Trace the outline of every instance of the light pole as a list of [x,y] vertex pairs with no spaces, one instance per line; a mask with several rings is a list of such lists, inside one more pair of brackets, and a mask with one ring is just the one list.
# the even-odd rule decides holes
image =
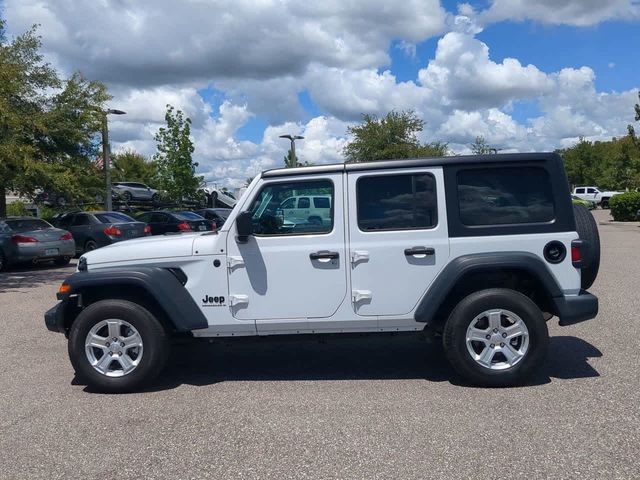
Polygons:
[[111,109],[104,110],[100,109],[98,110],[102,115],[102,135],[103,157],[103,162],[105,174],[106,189],[105,208],[106,211],[112,211],[112,192],[110,166],[110,150],[108,132],[108,126],[107,115],[111,114],[120,115],[127,114],[123,110]]
[[291,146],[290,148],[292,153],[292,157],[296,164],[297,166],[297,159],[295,151],[295,140],[300,139],[304,139],[304,137],[299,135],[280,135],[279,138],[283,138],[288,139],[290,140]]

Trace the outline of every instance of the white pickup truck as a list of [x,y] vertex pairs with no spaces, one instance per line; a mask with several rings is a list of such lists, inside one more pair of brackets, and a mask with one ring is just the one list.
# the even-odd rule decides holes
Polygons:
[[610,198],[616,195],[620,194],[625,192],[613,191],[601,191],[599,188],[591,186],[583,186],[574,188],[573,195],[581,199],[582,200],[591,201],[595,203],[603,208],[608,208]]

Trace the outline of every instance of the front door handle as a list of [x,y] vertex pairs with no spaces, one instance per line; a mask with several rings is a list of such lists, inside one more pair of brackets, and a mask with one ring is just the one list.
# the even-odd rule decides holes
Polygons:
[[311,260],[330,259],[338,259],[339,257],[339,253],[330,251],[322,250],[324,251],[320,251],[312,253],[311,252],[309,256]]
[[435,249],[430,247],[417,246],[415,247],[408,248],[404,250],[404,254],[407,256],[421,255],[425,255],[429,256],[435,254]]

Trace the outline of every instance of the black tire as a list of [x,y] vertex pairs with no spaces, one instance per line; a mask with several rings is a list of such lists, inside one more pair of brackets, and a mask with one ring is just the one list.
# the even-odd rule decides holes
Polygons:
[[598,274],[600,262],[601,250],[598,228],[595,220],[592,214],[587,208],[582,205],[574,205],[574,214],[577,232],[581,240],[584,240],[586,244],[582,251],[583,263],[583,267],[581,270],[581,288],[586,290],[592,286],[596,279]]
[[54,260],[54,264],[58,266],[65,266],[69,264],[71,259],[71,257],[69,256],[64,256],[66,257],[61,257],[57,258]]
[[601,208],[604,209],[608,209],[609,207],[609,198],[603,198],[601,201]]
[[2,251],[0,249],[0,272],[6,271],[8,265],[6,257]]
[[132,200],[132,196],[131,192],[127,191],[126,191],[122,193],[123,200],[127,202],[129,202]]
[[[89,386],[102,392],[113,393],[123,393],[133,391],[151,382],[164,368],[169,352],[170,345],[168,337],[162,325],[151,313],[138,304],[124,300],[102,300],[91,305],[83,310],[78,316],[71,327],[68,345],[68,349],[71,362],[76,372]],[[119,319],[130,323],[138,332],[142,338],[143,346],[142,358],[136,368],[129,373],[119,377],[109,377],[95,370],[89,361],[85,352],[85,340],[90,330],[98,323],[108,319]]]
[[97,243],[94,240],[90,239],[85,243],[84,248],[84,253],[97,249],[98,247]]
[[[459,374],[474,385],[492,387],[504,387],[520,384],[530,376],[544,361],[547,353],[549,339],[547,325],[539,308],[528,297],[514,290],[496,288],[475,292],[466,297],[455,307],[445,325],[443,336],[443,343],[446,356],[453,367]],[[520,317],[526,326],[529,334],[528,349],[522,358],[512,366],[501,370],[494,370],[478,364],[472,357],[467,348],[466,337],[468,328],[473,320],[484,312],[493,309],[503,309],[512,312]]]

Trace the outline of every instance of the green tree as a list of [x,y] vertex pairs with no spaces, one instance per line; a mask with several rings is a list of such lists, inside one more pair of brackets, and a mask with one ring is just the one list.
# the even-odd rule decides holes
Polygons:
[[445,156],[448,152],[447,143],[435,142],[422,145],[416,136],[424,127],[424,121],[418,117],[413,111],[404,111],[400,112],[392,111],[380,119],[375,115],[364,114],[361,124],[348,127],[347,134],[353,136],[353,140],[346,145],[343,152],[348,162],[357,162],[407,158],[416,158],[434,156]]
[[143,183],[155,189],[158,185],[158,174],[157,163],[154,161],[150,161],[144,156],[133,150],[129,149],[112,155],[112,176],[115,181],[131,181]]
[[157,143],[157,152],[153,158],[157,162],[159,186],[166,191],[170,199],[180,201],[184,198],[196,198],[204,177],[195,175],[195,170],[198,165],[192,158],[194,147],[190,137],[190,128],[191,122],[190,118],[184,116],[183,111],[175,110],[173,106],[167,104],[167,110],[165,115],[166,127],[162,127],[155,136]]
[[254,177],[247,177],[245,180],[244,187],[248,187],[251,183],[253,181]]
[[96,151],[95,133],[99,130],[99,121],[94,110],[110,98],[103,83],[86,81],[79,73],[62,82],[52,67],[44,61],[40,53],[41,41],[34,27],[11,41],[6,40],[4,22],[0,19],[0,216],[6,214],[5,192],[9,189],[29,197],[37,187],[63,192],[71,199],[80,198],[89,190],[96,179],[91,161]]
[[302,166],[298,161],[297,154],[294,158],[293,152],[290,148],[287,153],[284,157],[284,164],[286,168],[292,168]]
[[497,153],[497,149],[488,144],[484,136],[477,136],[474,142],[470,146],[473,154],[480,155],[492,154]]

